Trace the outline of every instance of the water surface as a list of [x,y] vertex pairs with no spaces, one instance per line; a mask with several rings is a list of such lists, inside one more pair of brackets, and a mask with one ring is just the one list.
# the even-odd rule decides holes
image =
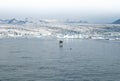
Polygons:
[[0,39],[0,81],[119,81],[120,79],[120,42],[116,41],[112,41],[106,40],[105,41],[101,40],[90,40],[72,39],[68,39],[64,40],[63,47],[60,47],[58,43],[58,39]]

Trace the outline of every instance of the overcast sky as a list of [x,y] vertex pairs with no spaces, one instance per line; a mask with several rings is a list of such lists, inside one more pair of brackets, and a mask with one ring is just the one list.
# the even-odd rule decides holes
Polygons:
[[110,21],[115,20],[119,18],[120,18],[120,0],[0,0],[0,17],[3,18],[10,18],[15,17],[22,18],[26,17],[45,18],[57,18],[64,19],[68,18],[79,19],[88,20],[90,22],[108,22],[112,22]]

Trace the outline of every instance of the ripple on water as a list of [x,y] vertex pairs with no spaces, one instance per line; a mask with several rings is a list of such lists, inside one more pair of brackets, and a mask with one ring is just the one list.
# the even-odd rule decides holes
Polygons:
[[47,69],[48,70],[52,69],[55,70],[58,68],[54,67],[46,66],[42,66],[37,69],[43,70]]
[[17,70],[17,68],[12,66],[6,65],[0,65],[0,71],[3,72],[13,72]]
[[27,56],[23,56],[19,58],[26,59],[32,59],[32,57]]
[[16,50],[12,50],[8,53],[13,54],[22,53],[24,51]]

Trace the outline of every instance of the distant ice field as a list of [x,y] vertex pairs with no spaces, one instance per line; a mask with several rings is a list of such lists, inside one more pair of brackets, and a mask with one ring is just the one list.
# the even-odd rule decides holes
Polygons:
[[81,24],[71,23],[73,24],[69,23],[45,23],[41,24],[36,24],[32,25],[34,24],[20,25],[14,25],[6,24],[0,25],[0,38],[59,38],[72,39],[70,38],[75,39],[75,38],[82,39],[91,39],[108,40],[120,40],[120,25],[118,24]]

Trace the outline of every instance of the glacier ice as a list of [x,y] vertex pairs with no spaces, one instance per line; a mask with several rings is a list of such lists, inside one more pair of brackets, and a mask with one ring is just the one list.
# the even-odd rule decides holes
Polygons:
[[44,37],[47,38],[47,37],[54,38],[71,38],[88,39],[97,39],[104,40],[102,39],[107,40],[120,40],[120,25],[118,24],[77,24],[61,23],[43,23],[41,24],[32,24],[20,25],[16,25],[4,24],[0,25],[0,38],[33,38],[31,37],[40,38]]

